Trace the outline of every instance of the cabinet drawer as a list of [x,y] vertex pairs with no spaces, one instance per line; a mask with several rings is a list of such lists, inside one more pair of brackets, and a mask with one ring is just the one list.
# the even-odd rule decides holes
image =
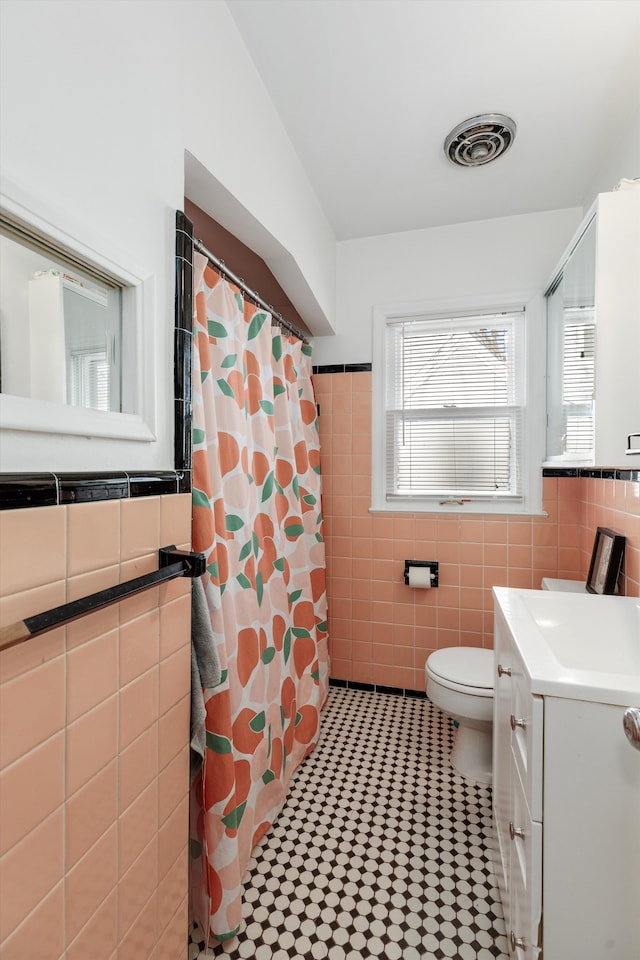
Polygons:
[[514,769],[511,784],[511,811],[512,819],[509,824],[510,909],[507,913],[507,935],[513,960],[534,960],[539,957],[542,940],[542,824],[531,818],[523,787],[518,774]]
[[[542,820],[542,801],[543,697],[531,694],[531,683],[519,651],[505,633],[499,636],[496,650],[497,670],[495,685],[494,724],[494,772],[496,763],[499,770],[508,766],[504,755],[506,744],[510,743],[513,756],[524,787],[531,815],[534,820]],[[501,789],[501,779],[498,774],[494,788]],[[504,798],[500,806],[504,805]]]
[[512,712],[510,719],[512,749],[517,769],[523,785],[527,802],[533,820],[543,820],[543,726],[544,704],[543,698],[532,694],[519,683],[515,683],[512,704]]

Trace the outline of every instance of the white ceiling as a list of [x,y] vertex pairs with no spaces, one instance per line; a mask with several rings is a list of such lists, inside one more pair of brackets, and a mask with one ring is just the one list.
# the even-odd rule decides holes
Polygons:
[[[592,182],[609,151],[640,113],[640,0],[227,0],[228,6],[338,239],[346,239],[460,222],[583,205]],[[461,121],[484,112],[505,113],[516,121],[518,131],[511,151],[485,167],[466,169],[455,167],[445,158],[442,147],[446,134]],[[640,145],[639,164],[625,176],[640,176]]]

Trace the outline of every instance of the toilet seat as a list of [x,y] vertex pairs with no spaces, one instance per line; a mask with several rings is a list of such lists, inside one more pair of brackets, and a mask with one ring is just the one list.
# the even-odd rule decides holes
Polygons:
[[493,697],[494,691],[493,672],[494,674],[493,651],[480,648],[459,648],[451,647],[436,651],[427,658],[426,670],[436,682],[449,689],[482,697]]

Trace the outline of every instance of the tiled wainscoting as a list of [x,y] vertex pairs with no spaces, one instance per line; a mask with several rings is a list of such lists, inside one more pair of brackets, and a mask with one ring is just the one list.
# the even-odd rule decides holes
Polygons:
[[[322,367],[313,378],[319,408],[328,583],[329,621],[333,678],[424,690],[424,661],[430,652],[439,647],[457,645],[492,646],[493,622],[492,586],[539,588],[543,576],[586,580],[596,526],[607,526],[628,538],[621,588],[628,595],[640,595],[640,483],[635,480],[603,479],[599,476],[544,476],[543,493],[546,517],[500,517],[485,515],[400,514],[370,513],[371,467],[371,371],[328,372]],[[404,559],[439,561],[439,587],[431,590],[416,590],[404,585]]]
[[[40,960],[182,960],[186,950],[190,649],[190,580],[181,577],[0,653],[0,955],[6,960],[37,956]],[[3,626],[157,569],[159,547],[172,544],[189,550],[191,535],[191,495],[174,494],[1,511],[0,622]]]

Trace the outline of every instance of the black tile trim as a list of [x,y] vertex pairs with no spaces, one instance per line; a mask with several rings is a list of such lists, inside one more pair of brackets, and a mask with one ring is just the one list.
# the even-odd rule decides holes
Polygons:
[[542,473],[542,477],[574,477],[619,480],[633,482],[640,482],[640,470],[621,468],[593,467],[575,468],[552,468],[544,467]]
[[190,491],[180,491],[180,483],[182,475],[175,471],[168,471],[152,473],[141,472],[137,474],[129,474],[129,481],[130,497],[136,497],[153,496]]
[[575,468],[543,468],[542,475],[544,477],[579,477],[579,470]]
[[194,230],[193,223],[179,209],[176,213],[175,307],[174,369],[174,465],[177,470],[190,473],[192,462],[192,399],[191,388],[193,316],[193,240]]
[[[176,218],[176,256],[190,265],[193,263],[193,230],[189,231],[188,225],[191,223],[185,215],[178,211]],[[180,217],[183,218],[181,226],[180,222]]]
[[127,474],[123,472],[101,474],[89,473],[67,474],[57,475],[59,492],[58,499],[59,504],[90,502],[98,500],[124,499],[129,497],[129,482]]
[[376,692],[397,696],[403,696],[404,692],[402,688],[397,688],[392,686],[380,685],[375,684],[374,687]]
[[178,486],[177,493],[191,493],[192,487],[192,474],[190,469],[188,470],[180,471],[176,471]]
[[19,509],[54,505],[58,504],[58,487],[55,475],[50,473],[6,473],[0,475],[0,509]]
[[314,375],[323,374],[348,373],[359,372],[372,372],[372,363],[356,363],[354,364],[339,364],[317,365],[312,367],[312,371]]
[[8,473],[0,474],[0,510],[21,509],[32,507],[53,506],[104,500],[123,499],[181,493],[191,493],[191,477],[189,471],[119,471],[108,473],[58,473],[28,474]]
[[192,467],[192,406],[191,402],[175,399],[174,404],[174,443],[176,468],[182,471],[191,471]]
[[193,333],[176,327],[174,337],[174,399],[192,402],[192,384],[191,377],[193,346]]
[[356,681],[351,681],[335,678],[329,678],[329,687],[337,687],[345,689],[352,689],[369,692],[374,692],[414,699],[427,699],[426,692],[419,690],[413,690],[406,688],[398,688],[384,685],[364,683]]

